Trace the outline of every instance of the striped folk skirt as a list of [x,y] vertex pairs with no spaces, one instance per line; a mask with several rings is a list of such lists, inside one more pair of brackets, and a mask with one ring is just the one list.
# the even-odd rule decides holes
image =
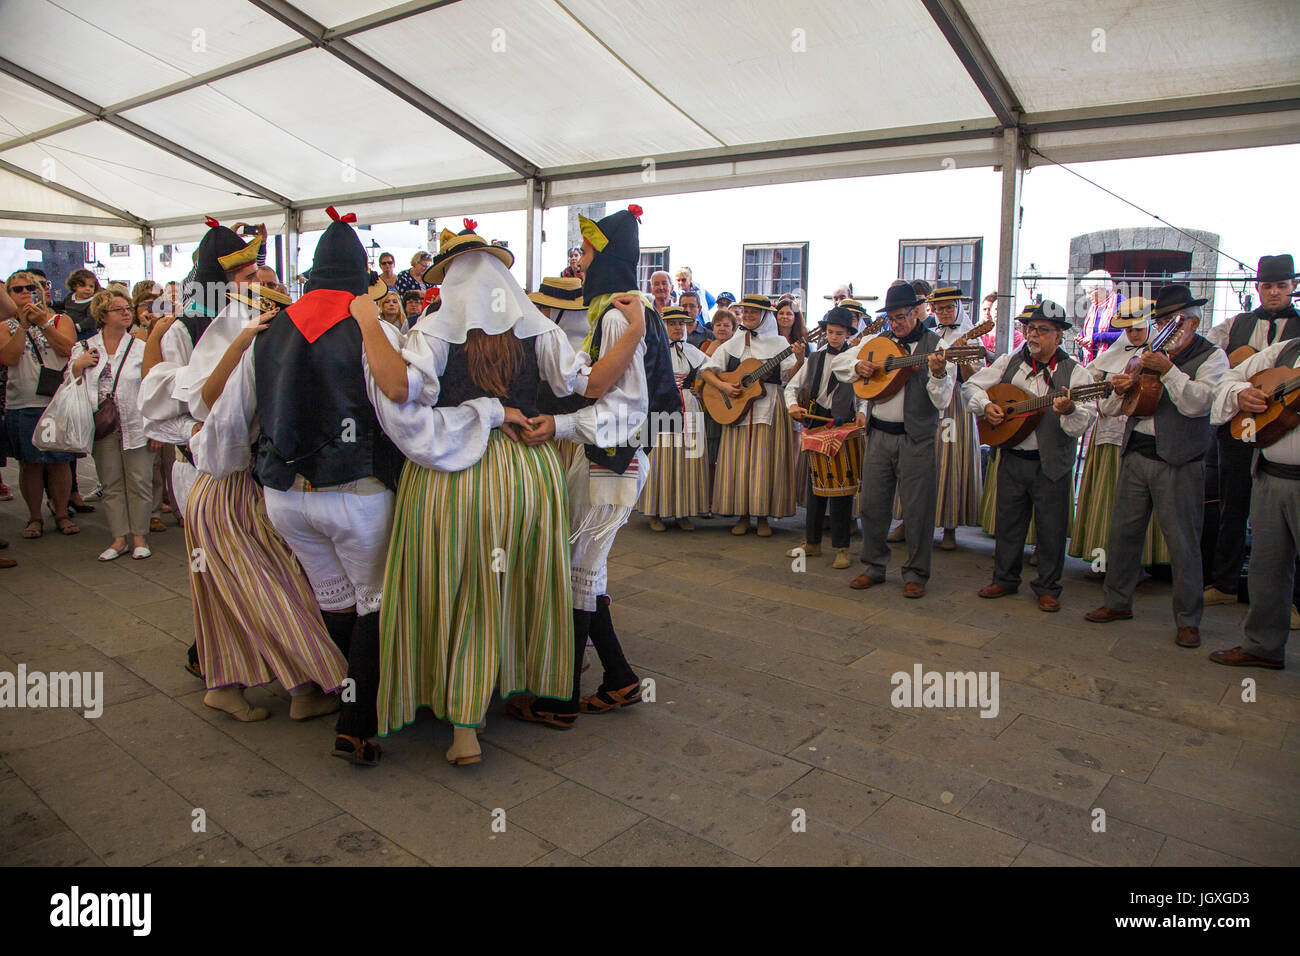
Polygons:
[[982,492],[982,483],[979,440],[974,416],[967,410],[958,387],[945,414],[940,419],[937,436],[938,486],[938,497],[935,526],[947,529],[979,523]]
[[679,430],[670,433],[666,428],[655,435],[655,444],[649,450],[649,475],[634,509],[648,516],[667,518],[693,517],[709,510],[709,467],[700,402],[690,390],[683,390],[685,433]]
[[407,461],[398,489],[380,613],[380,673],[378,720],[381,736],[412,722],[420,706],[460,727],[481,723],[495,687],[505,696],[526,690],[542,697],[568,699],[572,692],[573,628],[569,573],[569,516],[564,471],[551,442],[530,449],[494,429],[481,461],[461,472],[434,471]]
[[794,472],[796,451],[790,419],[782,408],[774,411],[775,425],[741,424],[723,426],[712,500],[712,512],[717,515],[786,517],[795,514]]
[[[997,465],[1000,455],[1000,449],[991,447],[988,465],[985,472],[983,489],[980,502],[979,525],[986,534],[996,536],[996,511]],[[1027,533],[1026,546],[1036,545],[1035,521],[1031,518]],[[1067,527],[1073,526],[1075,510],[1075,502],[1072,494],[1068,500]]]
[[[1120,466],[1119,445],[1092,442],[1088,450],[1080,482],[1077,507],[1072,525],[1071,538],[1067,553],[1074,557],[1089,561],[1094,560],[1097,548],[1103,551],[1108,548],[1108,539]],[[1171,560],[1168,548],[1153,509],[1148,526],[1141,561],[1142,565],[1170,564]]]
[[336,690],[346,677],[348,665],[326,631],[310,585],[296,558],[269,521],[262,491],[247,471],[218,478],[199,472],[186,502],[184,532],[190,555],[190,576],[199,662],[209,689],[230,685],[256,686],[277,678],[286,690],[313,681],[326,691]]

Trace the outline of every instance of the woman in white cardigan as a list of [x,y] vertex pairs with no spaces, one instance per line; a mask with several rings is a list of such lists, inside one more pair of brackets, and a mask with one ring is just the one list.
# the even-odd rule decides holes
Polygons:
[[[126,295],[103,290],[93,297],[89,311],[99,329],[93,336],[74,346],[68,366],[68,379],[78,383],[88,374],[90,403],[96,407],[112,393],[119,412],[119,426],[109,436],[94,439],[93,455],[103,490],[102,499],[113,541],[99,556],[99,561],[111,561],[131,550],[132,557],[139,560],[151,556],[146,537],[152,511],[152,483],[153,457],[159,443],[145,437],[138,400],[145,343],[142,336],[138,338],[129,332],[135,314]],[[130,550],[126,541],[128,533],[132,538]]]

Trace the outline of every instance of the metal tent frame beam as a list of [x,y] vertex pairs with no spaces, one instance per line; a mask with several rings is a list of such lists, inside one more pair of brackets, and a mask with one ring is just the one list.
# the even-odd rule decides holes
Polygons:
[[531,178],[537,175],[538,167],[505,144],[398,75],[342,37],[331,37],[323,26],[286,0],[248,0],[256,7],[302,35],[315,46],[332,54],[354,70],[463,138],[523,178]]
[[1017,97],[958,0],[922,0],[923,4],[938,28],[1003,127],[1015,126],[1022,111]]
[[119,115],[106,113],[102,107],[4,58],[0,58],[0,69],[44,93],[109,124],[164,151],[267,201],[280,205],[287,205],[291,201],[271,190],[190,150]]
[[[140,227],[149,225],[145,220],[129,212],[57,183],[46,179],[30,171],[0,159],[0,169],[59,193],[67,197],[86,204],[108,213],[125,224]],[[18,218],[33,221],[45,221],[34,217],[38,215],[33,213]],[[100,217],[86,217],[83,222],[94,224]]]

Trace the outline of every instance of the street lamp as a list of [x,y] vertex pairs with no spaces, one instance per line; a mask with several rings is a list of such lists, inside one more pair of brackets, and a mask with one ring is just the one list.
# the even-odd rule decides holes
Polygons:
[[367,251],[367,256],[370,268],[377,271],[378,265],[378,257],[381,252],[381,248],[377,242],[372,237]]
[[1035,264],[1031,262],[1029,269],[1024,272],[1021,277],[1029,295],[1031,300],[1036,301],[1035,292],[1042,274],[1037,270]]
[[93,272],[101,284],[107,279],[107,267],[100,261],[96,261]]
[[1252,279],[1252,274],[1240,261],[1237,267],[1231,274],[1229,278],[1230,287],[1239,300],[1239,305],[1243,311],[1251,311],[1248,303],[1252,297],[1248,294],[1247,290]]

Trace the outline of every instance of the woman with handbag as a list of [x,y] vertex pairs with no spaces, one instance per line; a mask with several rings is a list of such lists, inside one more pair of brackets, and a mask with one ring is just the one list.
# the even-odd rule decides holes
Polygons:
[[65,314],[51,315],[40,304],[44,294],[37,278],[26,272],[16,272],[6,281],[6,288],[18,311],[16,317],[0,324],[0,362],[7,367],[5,426],[9,452],[20,461],[20,489],[29,511],[29,520],[21,535],[25,538],[40,538],[43,532],[41,504],[48,484],[58,530],[64,534],[77,534],[80,529],[67,514],[72,482],[71,464],[77,456],[73,453],[44,451],[33,446],[32,439],[39,418],[62,381],[64,369],[76,338],[72,321]]
[[73,348],[67,381],[79,384],[86,374],[91,387],[87,392],[95,409],[95,436],[92,452],[103,487],[103,502],[110,531],[115,535],[111,545],[98,556],[100,561],[112,561],[128,552],[127,533],[132,537],[131,555],[135,559],[149,558],[151,553],[146,540],[152,508],[153,457],[159,443],[146,438],[138,405],[144,340],[129,331],[135,316],[131,301],[121,292],[105,291],[96,293],[90,304],[90,311],[99,331]]

